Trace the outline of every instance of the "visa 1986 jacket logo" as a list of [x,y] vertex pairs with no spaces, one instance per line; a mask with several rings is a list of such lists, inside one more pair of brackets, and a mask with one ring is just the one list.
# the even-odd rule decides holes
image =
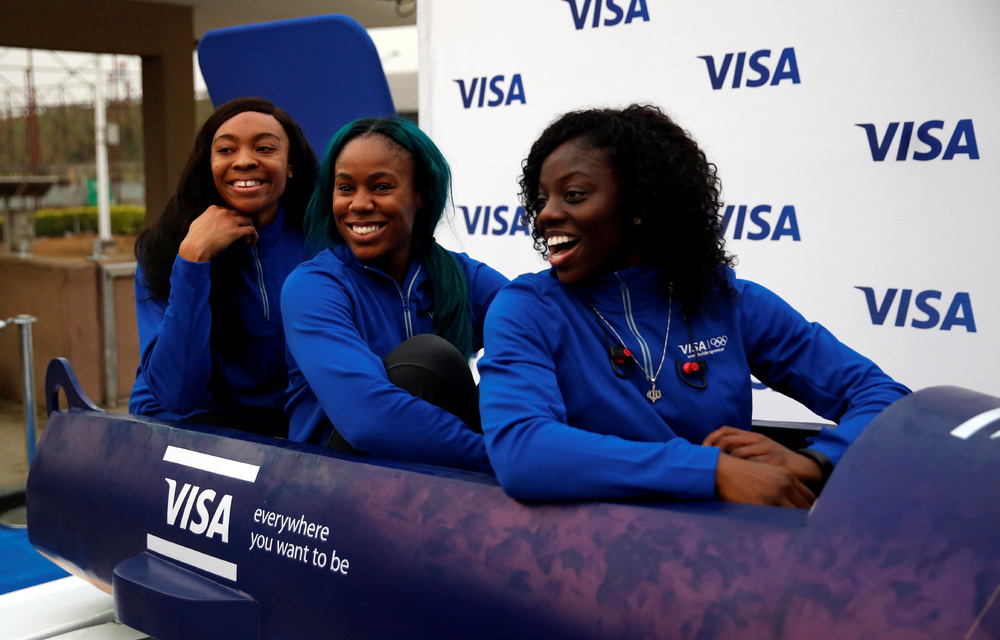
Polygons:
[[942,301],[942,291],[930,290],[915,292],[910,289],[889,288],[879,301],[874,288],[870,287],[856,286],[865,296],[873,325],[883,325],[888,318],[898,295],[894,326],[899,327],[906,326],[912,300],[918,313],[922,313],[923,317],[911,317],[909,326],[920,329],[932,329],[940,324],[940,330],[948,331],[957,326],[964,327],[967,332],[976,332],[976,326],[969,292],[957,292],[953,297],[942,320],[936,301]]
[[[794,84],[800,84],[800,76],[794,48],[789,47],[782,50],[773,67],[773,75],[770,68],[772,51],[768,48],[750,53],[746,52],[736,52],[734,65],[734,53],[726,53],[717,66],[714,56],[709,55],[697,56],[705,61],[712,89],[719,90],[724,88],[731,67],[733,71],[731,88],[736,89],[742,87],[758,87],[766,85],[774,86],[785,80],[789,80]],[[745,77],[745,66],[750,67]]]
[[[979,153],[972,119],[963,119],[958,121],[948,138],[948,146],[944,147],[941,140],[935,132],[939,131],[947,136],[944,120],[932,120],[919,124],[911,121],[905,122],[890,122],[880,137],[877,125],[870,123],[862,123],[854,125],[865,130],[873,161],[880,162],[885,160],[899,132],[895,161],[905,161],[909,156],[918,161],[929,161],[941,156],[941,160],[951,160],[957,155],[966,155],[969,159],[979,160]],[[915,126],[917,139],[921,145],[911,145]]]
[[[468,109],[474,105],[481,108],[485,106],[494,107],[502,105],[507,106],[515,102],[526,104],[525,94],[521,74],[517,73],[512,76],[508,84],[504,75],[496,75],[491,78],[486,77],[472,78],[468,83],[463,79],[453,80],[458,84],[464,108]],[[489,94],[486,93],[488,84]]]
[[628,10],[624,9],[625,0],[561,0],[569,4],[576,30],[582,30],[589,20],[591,28],[596,28],[603,25],[609,27],[623,23],[628,24],[638,19],[648,23],[649,17],[646,0],[629,0]]

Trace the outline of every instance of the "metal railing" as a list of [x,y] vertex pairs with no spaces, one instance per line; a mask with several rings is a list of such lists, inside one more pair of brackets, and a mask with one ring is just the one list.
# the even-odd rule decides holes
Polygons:
[[123,278],[133,278],[136,272],[137,263],[133,262],[104,264],[100,264],[101,312],[103,334],[104,368],[103,372],[105,387],[104,406],[110,408],[118,407],[119,402],[118,385],[119,379],[118,344],[117,327],[115,311],[115,280]]
[[15,317],[0,321],[0,332],[11,324],[17,325],[19,330],[19,338],[23,372],[25,417],[26,423],[27,457],[29,467],[33,459],[35,450],[35,408],[34,385],[34,362],[32,328],[32,324],[36,322],[37,318],[28,314],[21,314]]

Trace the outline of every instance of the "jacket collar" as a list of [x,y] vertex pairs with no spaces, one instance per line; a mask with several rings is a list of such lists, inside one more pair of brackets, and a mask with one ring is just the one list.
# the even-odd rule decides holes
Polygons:
[[636,266],[610,273],[586,283],[567,287],[577,295],[585,304],[594,306],[601,310],[616,311],[622,310],[622,288],[626,288],[632,307],[640,307],[666,296],[660,269],[654,267]]
[[[395,283],[393,279],[377,267],[366,264],[360,261],[346,244],[336,245],[330,249],[338,259],[350,268],[366,276],[389,280]],[[423,268],[421,259],[412,260],[402,286],[403,290],[409,290],[415,277],[419,278],[418,285],[426,278],[426,269]]]
[[275,219],[271,224],[257,229],[258,239],[256,246],[258,253],[263,256],[269,254],[272,249],[277,245],[285,226],[285,212],[282,204],[279,205]]

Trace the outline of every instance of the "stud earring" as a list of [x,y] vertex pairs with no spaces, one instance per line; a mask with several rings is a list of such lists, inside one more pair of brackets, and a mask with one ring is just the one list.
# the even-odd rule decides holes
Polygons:
[[633,223],[636,227],[637,226],[641,225],[642,221],[642,219],[638,217],[637,217],[633,219]]

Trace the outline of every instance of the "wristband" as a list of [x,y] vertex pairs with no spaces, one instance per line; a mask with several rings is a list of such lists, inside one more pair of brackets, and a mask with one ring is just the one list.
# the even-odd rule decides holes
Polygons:
[[815,485],[817,489],[821,489],[825,485],[831,474],[834,468],[830,459],[824,454],[815,450],[807,448],[796,450],[798,454],[808,458],[816,462],[820,469],[821,473],[821,479]]

